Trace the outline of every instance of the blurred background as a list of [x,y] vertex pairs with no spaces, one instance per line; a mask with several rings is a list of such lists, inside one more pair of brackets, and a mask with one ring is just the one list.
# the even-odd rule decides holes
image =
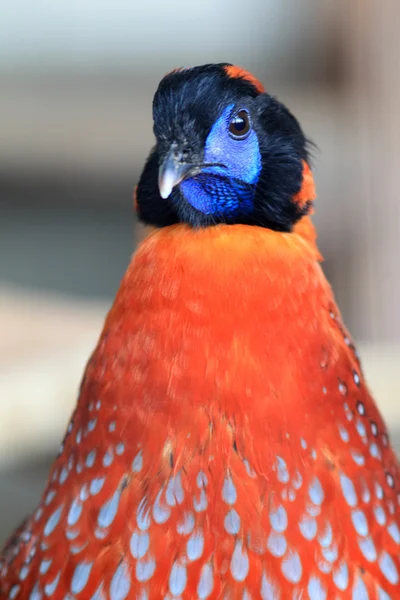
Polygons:
[[142,230],[134,222],[131,193],[152,143],[151,100],[160,78],[173,67],[211,62],[234,62],[254,72],[299,118],[308,136],[318,144],[314,165],[318,194],[315,219],[327,272],[346,322],[357,341],[371,387],[389,423],[398,448],[400,436],[400,388],[397,370],[400,365],[400,242],[399,163],[400,151],[400,73],[398,31],[400,8],[398,1],[342,0],[224,0],[131,2],[124,0],[16,0],[2,4],[0,28],[0,339],[0,542],[39,499],[49,467],[74,405],[83,367],[97,339],[104,318]]

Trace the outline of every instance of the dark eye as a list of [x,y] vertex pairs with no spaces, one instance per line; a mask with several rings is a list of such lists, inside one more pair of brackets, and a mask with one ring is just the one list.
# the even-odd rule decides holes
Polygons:
[[242,138],[246,137],[250,130],[250,120],[248,114],[245,110],[241,110],[232,117],[230,123],[229,127],[229,131],[233,137],[238,138]]

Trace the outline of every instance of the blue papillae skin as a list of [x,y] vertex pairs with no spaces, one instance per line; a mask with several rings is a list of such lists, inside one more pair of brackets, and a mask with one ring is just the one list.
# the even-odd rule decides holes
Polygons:
[[206,140],[204,158],[205,163],[222,163],[227,167],[208,167],[199,175],[184,181],[180,184],[180,188],[186,200],[195,208],[205,214],[232,217],[239,212],[247,214],[251,212],[253,208],[254,187],[257,182],[261,169],[261,158],[257,136],[253,128],[245,139],[234,139],[228,131],[234,105],[229,105],[213,126]]

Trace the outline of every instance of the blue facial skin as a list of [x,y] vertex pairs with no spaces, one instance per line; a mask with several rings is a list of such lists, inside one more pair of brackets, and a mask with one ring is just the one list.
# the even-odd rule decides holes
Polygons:
[[183,181],[179,186],[186,200],[195,208],[205,214],[223,216],[228,219],[234,217],[238,212],[246,214],[250,213],[253,208],[254,187],[257,182],[261,169],[261,158],[257,136],[252,128],[245,139],[236,139],[228,132],[231,119],[237,111],[233,111],[234,105],[229,105],[213,126],[206,140],[204,156],[204,163],[223,163],[226,168],[218,166],[205,168],[201,174]]

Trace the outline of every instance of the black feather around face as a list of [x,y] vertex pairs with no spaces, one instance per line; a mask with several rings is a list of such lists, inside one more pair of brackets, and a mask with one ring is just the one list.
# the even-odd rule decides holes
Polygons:
[[[295,223],[304,215],[308,208],[301,209],[293,199],[300,190],[302,182],[303,161],[308,162],[307,141],[297,121],[283,105],[270,95],[259,92],[248,80],[228,77],[223,64],[198,67],[172,72],[161,81],[153,101],[154,131],[157,142],[146,163],[138,184],[137,193],[138,217],[146,223],[160,228],[183,221],[194,227],[210,226],[221,222],[251,224],[281,231],[290,231]],[[229,105],[248,110],[254,130],[257,135],[261,160],[261,170],[256,184],[245,192],[253,194],[251,211],[237,212],[234,216],[205,214],[188,203],[178,184],[167,199],[161,198],[158,185],[159,168],[173,144],[179,147],[181,160],[200,165],[204,159],[204,150],[208,134],[214,124]],[[225,189],[240,189],[240,182],[229,180],[229,173],[225,175]],[[206,177],[206,173],[202,173],[200,179]],[[208,185],[212,184],[211,177]]]

